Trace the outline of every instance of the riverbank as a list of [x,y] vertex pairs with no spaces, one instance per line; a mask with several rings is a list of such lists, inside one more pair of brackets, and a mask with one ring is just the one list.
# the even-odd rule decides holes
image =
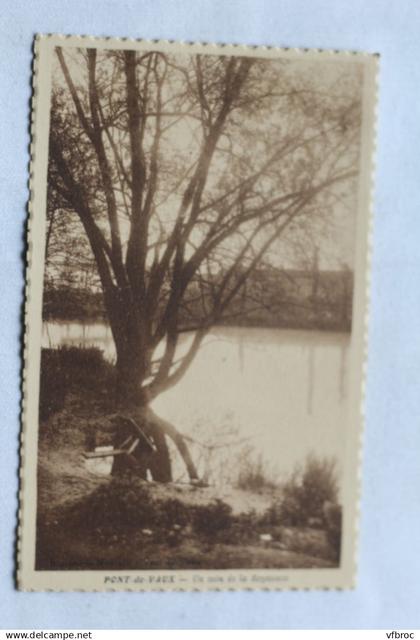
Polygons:
[[[337,564],[337,542],[320,509],[317,518],[307,512],[298,526],[284,510],[285,498],[296,500],[290,489],[269,484],[256,490],[241,490],[232,486],[217,487],[197,487],[185,484],[164,485],[142,481],[134,475],[119,478],[93,473],[86,464],[83,454],[93,437],[105,443],[109,433],[108,417],[112,409],[111,394],[113,369],[92,350],[78,355],[75,349],[71,356],[64,351],[64,362],[55,353],[43,354],[43,393],[47,393],[47,384],[57,384],[61,377],[64,388],[61,407],[48,405],[45,397],[43,407],[50,407],[40,425],[38,467],[38,505],[37,568],[41,570],[79,569],[214,568],[264,568],[331,567]],[[44,377],[49,367],[49,382]]]
[[[233,491],[220,499],[216,490],[181,486],[160,486],[154,483],[144,483],[133,477],[120,480],[91,477],[79,471],[74,474],[57,474],[57,468],[63,469],[61,456],[40,471],[40,507],[37,538],[37,566],[38,570],[136,569],[304,568],[336,566],[336,561],[325,531],[319,528],[288,527],[271,524],[264,516],[268,511],[249,509],[250,504],[263,504],[269,501],[250,493]],[[244,504],[248,505],[247,511],[241,510]]]

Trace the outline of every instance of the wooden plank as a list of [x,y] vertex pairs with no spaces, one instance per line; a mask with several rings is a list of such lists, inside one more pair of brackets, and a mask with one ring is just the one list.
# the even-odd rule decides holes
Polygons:
[[127,438],[120,444],[119,449],[123,450],[124,449],[128,446],[129,446],[130,441],[133,439],[133,436],[130,436]]
[[99,458],[112,457],[128,453],[127,449],[112,449],[114,450],[104,451],[83,452],[83,456],[90,459],[95,458]]
[[129,455],[134,452],[134,451],[137,447],[140,441],[140,439],[134,439],[133,443],[131,445],[126,451],[127,454]]
[[144,432],[133,419],[122,416],[119,416],[120,419],[129,422],[138,437],[130,436],[124,440],[118,449],[116,449],[105,451],[91,451],[83,453],[84,457],[90,459],[112,457],[124,454],[131,455],[140,444],[145,445],[150,452],[155,452],[156,448],[152,442]]
[[151,439],[147,436],[143,430],[136,422],[133,418],[121,415],[119,416],[122,421],[127,421],[138,436],[139,436],[142,443],[142,445],[146,445],[150,452],[155,452],[156,448]]

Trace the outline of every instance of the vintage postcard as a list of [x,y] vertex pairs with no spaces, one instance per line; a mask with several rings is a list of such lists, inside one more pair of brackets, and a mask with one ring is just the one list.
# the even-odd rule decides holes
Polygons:
[[377,56],[362,54],[54,36],[37,37],[35,50],[29,246],[26,305],[21,507],[19,533],[18,584],[23,590],[163,590],[349,588],[355,579],[367,287],[367,264]]

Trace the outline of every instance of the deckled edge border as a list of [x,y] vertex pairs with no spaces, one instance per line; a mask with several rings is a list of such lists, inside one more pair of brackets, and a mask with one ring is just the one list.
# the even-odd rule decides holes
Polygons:
[[364,449],[366,422],[366,397],[369,351],[370,321],[372,278],[373,249],[374,239],[376,179],[378,135],[379,100],[380,72],[380,55],[375,53],[375,62],[373,78],[373,84],[372,125],[369,142],[368,183],[368,200],[366,214],[367,219],[366,230],[367,235],[365,253],[366,251],[365,300],[363,323],[363,358],[361,384],[361,404],[359,411],[360,427],[357,448],[356,508],[354,526],[353,589],[357,582],[359,566],[360,542],[360,524],[362,517],[362,510],[361,505],[363,489],[363,477]]
[[25,258],[24,309],[23,315],[24,319],[23,336],[23,364],[21,378],[21,419],[19,443],[19,459],[18,522],[16,540],[16,564],[14,576],[17,589],[21,590],[22,556],[22,551],[24,524],[24,512],[23,505],[25,490],[25,444],[28,427],[27,422],[27,398],[29,390],[27,377],[28,349],[29,304],[31,293],[32,251],[32,231],[34,212],[34,181],[35,159],[36,124],[37,100],[38,93],[37,88],[39,70],[38,45],[40,37],[36,36],[32,44],[33,56],[31,70],[31,80],[32,94],[30,102],[30,127],[28,191],[26,237],[27,248]]
[[[324,591],[342,591],[355,589],[358,572],[358,558],[360,542],[361,499],[362,493],[362,471],[364,455],[365,411],[368,354],[372,256],[373,251],[375,178],[376,166],[377,134],[380,64],[380,53],[353,50],[325,49],[310,47],[292,47],[268,45],[253,45],[162,39],[153,39],[48,33],[35,35],[33,47],[32,80],[32,97],[30,103],[30,154],[28,188],[29,192],[27,226],[27,248],[25,262],[23,358],[22,378],[21,421],[19,444],[19,493],[18,521],[16,541],[16,560],[15,581],[17,589],[22,592],[53,593],[103,593],[107,592],[124,593],[171,593],[243,592]],[[33,219],[34,215],[34,174],[36,162],[35,151],[39,66],[39,42],[48,38],[73,39],[94,43],[99,42],[141,43],[153,45],[201,47],[209,54],[225,49],[235,49],[239,56],[241,51],[248,54],[254,51],[263,51],[276,53],[287,52],[298,54],[317,54],[323,57],[355,57],[375,59],[374,74],[374,92],[372,122],[372,127],[370,131],[368,173],[368,204],[366,212],[367,222],[365,291],[363,325],[363,362],[361,374],[361,405],[359,409],[360,426],[357,447],[356,508],[354,517],[353,574],[351,582],[348,586],[320,586],[302,587],[285,585],[284,587],[260,587],[256,588],[242,587],[167,589],[160,588],[90,589],[45,589],[25,588],[22,584],[22,541],[24,526],[24,517],[23,504],[25,489],[25,444],[27,427],[27,401],[28,389],[27,376],[29,304],[31,289]]]

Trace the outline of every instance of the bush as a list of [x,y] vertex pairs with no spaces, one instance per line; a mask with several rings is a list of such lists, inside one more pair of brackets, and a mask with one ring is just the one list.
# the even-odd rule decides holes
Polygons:
[[218,499],[208,504],[196,505],[185,503],[175,498],[164,499],[153,497],[153,492],[147,484],[130,475],[114,478],[106,484],[100,486],[87,496],[66,508],[60,516],[63,527],[79,531],[92,532],[107,536],[124,529],[136,530],[149,529],[154,542],[178,543],[186,529],[210,542],[224,542],[228,544],[238,544],[247,542],[258,537],[257,528],[258,518],[255,512],[234,516],[229,505]]
[[228,534],[228,538],[227,542],[231,544],[247,544],[259,541],[260,525],[260,519],[254,509],[246,513],[242,513],[235,516],[232,525],[226,530]]
[[130,477],[115,479],[105,485],[99,487],[83,499],[70,506],[64,517],[68,527],[85,528],[89,530],[106,527],[118,528],[118,526],[148,527],[154,522],[155,514],[155,506],[151,500],[149,492],[139,483],[135,484]]
[[335,559],[334,554],[327,540],[326,531],[308,528],[290,529],[284,528],[281,538],[281,540],[288,550],[316,558],[322,558],[331,561]]
[[187,507],[184,503],[176,499],[169,499],[163,503],[162,503],[158,519],[159,521],[159,525],[165,529],[170,529],[175,525],[183,527],[187,526],[190,522],[192,518],[191,509]]
[[87,348],[67,347],[61,347],[56,349],[43,349],[41,353],[40,394],[40,420],[45,420],[54,413],[61,410],[64,406],[66,396],[69,390],[74,389],[108,393],[113,386],[114,376],[114,367],[104,359],[102,351],[94,347]]
[[114,374],[114,367],[104,359],[102,351],[95,347],[82,348],[76,347],[62,347],[58,349],[61,367],[66,370],[69,384],[74,387],[86,390],[96,390],[111,382]]
[[236,483],[237,488],[248,491],[258,492],[267,489],[272,489],[276,487],[276,484],[269,477],[267,466],[263,461],[262,456],[260,456],[256,459],[252,457],[251,450],[245,449],[241,454],[239,461],[239,465],[240,469]]
[[234,521],[232,513],[232,508],[221,500],[218,499],[208,505],[202,505],[194,507],[193,516],[193,527],[196,533],[209,537],[213,537],[222,531],[225,531],[231,527]]
[[277,508],[276,516],[282,524],[290,526],[305,526],[311,518],[321,522],[324,522],[324,503],[336,504],[338,497],[338,484],[335,460],[325,458],[321,459],[312,456],[308,456],[303,470],[296,470],[290,479],[283,487],[283,496]]
[[334,557],[338,561],[340,557],[342,532],[342,509],[340,505],[328,502],[325,502],[323,512],[327,539],[333,551]]
[[281,513],[282,501],[274,501],[266,511],[260,516],[259,520],[259,524],[263,527],[276,527],[282,524],[282,511]]
[[62,363],[60,350],[56,349],[42,349],[41,354],[40,386],[39,407],[39,414],[41,422],[48,419],[53,414],[61,410],[64,406],[66,396],[68,388],[68,378],[66,370]]
[[152,529],[155,539],[165,538],[168,532],[176,525],[183,528],[191,522],[194,508],[187,505],[176,499],[160,500],[153,499],[153,494],[145,484],[132,476],[128,475],[112,479],[108,484],[99,487],[89,495],[75,504],[71,505],[63,516],[66,526],[91,531],[97,529],[108,531],[122,528],[145,529]]

